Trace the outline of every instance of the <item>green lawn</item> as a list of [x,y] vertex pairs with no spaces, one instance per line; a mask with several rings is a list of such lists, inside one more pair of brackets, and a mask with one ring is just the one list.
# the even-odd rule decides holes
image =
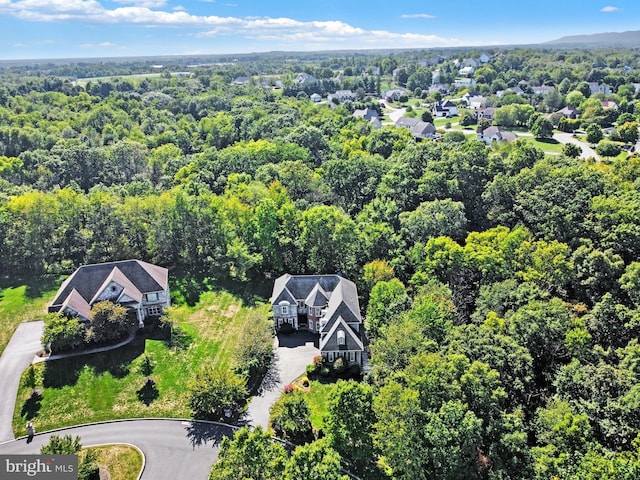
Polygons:
[[518,136],[521,138],[547,153],[562,153],[563,144],[552,139],[548,141],[538,141],[535,137],[531,136]]
[[53,298],[56,290],[50,290],[48,285],[43,282],[35,286],[11,286],[4,288],[0,288],[0,355],[1,355],[18,325],[22,322],[41,319],[46,312],[47,305]]
[[103,445],[105,446],[89,447],[88,450],[94,451],[97,455],[101,471],[108,471],[110,480],[136,480],[140,474],[142,467],[143,458],[141,452],[137,449],[128,445]]
[[[193,373],[204,363],[229,367],[233,362],[233,349],[245,320],[257,311],[262,315],[268,315],[269,307],[265,303],[252,308],[244,306],[238,298],[227,292],[205,292],[195,306],[172,307],[170,314],[175,323],[173,347],[166,340],[137,337],[131,344],[115,350],[48,362],[37,365],[43,391],[41,401],[29,399],[30,391],[23,387],[19,390],[13,421],[15,435],[23,435],[26,421],[32,418],[39,431],[75,424],[121,418],[148,417],[190,417],[185,386]],[[147,405],[138,398],[145,379],[138,371],[144,353],[152,356],[156,366],[152,377],[156,382],[159,395]]]
[[326,416],[328,411],[327,406],[329,394],[334,386],[334,383],[322,383],[313,379],[310,383],[310,387],[309,392],[304,395],[310,410],[310,418],[314,429],[319,430],[323,428],[324,417]]

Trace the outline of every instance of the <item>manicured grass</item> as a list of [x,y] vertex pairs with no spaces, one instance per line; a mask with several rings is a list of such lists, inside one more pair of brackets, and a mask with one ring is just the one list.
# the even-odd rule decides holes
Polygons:
[[143,459],[141,452],[139,450],[128,445],[119,445],[107,445],[94,447],[90,447],[86,450],[93,450],[97,455],[101,472],[105,470],[109,472],[109,478],[112,480],[136,480],[141,472]]
[[[203,364],[225,367],[233,365],[233,349],[248,315],[268,315],[270,305],[262,304],[251,308],[244,306],[240,300],[228,292],[205,292],[194,306],[172,307],[170,313],[175,325],[172,345],[167,340],[138,337],[130,344],[115,350],[43,363],[36,366],[41,378],[42,397],[40,401],[30,399],[30,390],[23,387],[19,390],[13,421],[15,435],[23,435],[26,420],[32,419],[40,431],[71,425],[120,418],[151,417],[190,417],[187,394],[187,384],[193,373]],[[158,392],[157,398],[147,397],[146,403],[139,398],[146,378],[138,371],[145,353],[151,356],[156,365],[151,377],[155,380]]]
[[322,383],[313,379],[310,383],[310,390],[305,394],[305,398],[309,407],[310,413],[310,419],[314,429],[319,430],[323,428],[324,424],[324,419],[328,412],[328,408],[327,408],[329,395],[335,383]]
[[21,322],[37,320],[41,319],[46,312],[47,304],[52,300],[55,290],[51,290],[41,293],[39,288],[30,286],[22,285],[20,286],[13,286],[0,289],[0,355],[1,355],[16,329]]
[[459,118],[457,115],[456,117],[448,118],[444,118],[440,117],[438,118],[434,118],[434,120],[433,124],[437,127],[446,127],[444,126],[448,123],[453,124],[459,123]]
[[521,138],[547,153],[562,153],[563,145],[562,143],[553,140],[547,141],[540,141],[535,138],[531,136],[521,136],[518,138]]

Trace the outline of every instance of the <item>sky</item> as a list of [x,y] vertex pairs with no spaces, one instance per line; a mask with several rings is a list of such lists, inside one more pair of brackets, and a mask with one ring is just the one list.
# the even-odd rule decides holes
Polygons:
[[276,1],[262,0],[0,0],[0,60],[168,55],[192,55],[287,51],[395,48],[422,48],[529,44],[545,42],[569,35],[640,30],[640,0],[421,0],[293,0]]

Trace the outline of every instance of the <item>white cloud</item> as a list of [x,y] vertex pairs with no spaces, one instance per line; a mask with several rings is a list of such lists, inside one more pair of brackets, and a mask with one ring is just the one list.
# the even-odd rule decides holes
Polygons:
[[613,6],[606,6],[601,9],[601,12],[609,13],[613,12],[617,12],[621,10],[621,8]]
[[[290,18],[213,16],[192,15],[179,5],[171,11],[160,10],[155,7],[168,5],[166,0],[115,0],[124,5],[108,9],[96,0],[21,0],[11,3],[6,0],[0,0],[0,13],[33,22],[65,22],[99,24],[139,25],[146,27],[171,27],[191,29],[190,36],[197,38],[208,38],[236,36],[255,41],[269,41],[278,43],[279,48],[332,48],[336,47],[371,48],[458,46],[463,44],[461,40],[420,33],[399,33],[382,30],[367,30],[338,20],[330,21],[301,21]],[[412,14],[411,18],[433,18],[426,14]]]
[[117,44],[110,42],[100,42],[102,43],[95,44],[89,43],[85,43],[80,45],[81,48],[110,48],[115,47],[118,45]]
[[418,13],[416,14],[403,14],[402,13],[401,18],[408,19],[416,18],[427,19],[432,19],[437,17],[434,16],[429,14],[423,13]]
[[165,0],[111,0],[117,3],[124,4],[128,4],[141,7],[154,8],[164,7],[168,2]]

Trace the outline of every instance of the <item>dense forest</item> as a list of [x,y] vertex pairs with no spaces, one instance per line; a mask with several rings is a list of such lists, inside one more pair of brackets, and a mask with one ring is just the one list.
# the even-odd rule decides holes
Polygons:
[[[187,76],[171,75],[186,66],[168,67],[158,76],[129,77],[152,70],[146,65],[5,66],[0,82],[0,273],[64,276],[81,264],[135,258],[169,267],[178,282],[230,282],[250,290],[283,273],[339,273],[359,283],[374,368],[361,383],[345,383],[334,396],[323,442],[307,446],[306,454],[326,458],[366,478],[428,479],[588,478],[629,479],[640,478],[640,160],[634,153],[601,160],[546,154],[523,140],[489,146],[463,136],[445,134],[442,141],[415,141],[408,130],[389,125],[376,129],[352,113],[367,106],[384,113],[377,96],[385,85],[403,85],[411,98],[428,103],[441,99],[443,94],[427,92],[437,67],[442,78],[455,77],[452,60],[480,54],[455,51],[428,67],[418,62],[425,52],[317,57],[308,61],[271,58],[198,66]],[[575,127],[609,127],[619,143],[631,123],[637,140],[638,101],[634,83],[640,82],[640,53],[629,50],[506,50],[492,52],[492,61],[476,70],[477,87],[498,109],[526,103],[534,117],[574,104],[582,114]],[[555,85],[554,94],[497,97],[493,95],[524,80],[533,85]],[[339,104],[311,102],[308,95],[339,90],[353,89],[358,99]],[[269,447],[259,478],[277,478],[286,467],[268,474],[280,450]],[[221,461],[217,478],[233,478],[233,444],[227,444],[228,464]],[[294,83],[295,74],[305,71],[319,80],[308,88]],[[612,93],[591,95],[587,81],[609,86]],[[282,89],[265,88],[262,76],[281,78]],[[604,99],[618,104],[615,115],[601,108]],[[247,85],[232,84],[240,74],[253,78]],[[119,77],[78,80],[105,74]],[[243,441],[260,441],[245,432]]]

